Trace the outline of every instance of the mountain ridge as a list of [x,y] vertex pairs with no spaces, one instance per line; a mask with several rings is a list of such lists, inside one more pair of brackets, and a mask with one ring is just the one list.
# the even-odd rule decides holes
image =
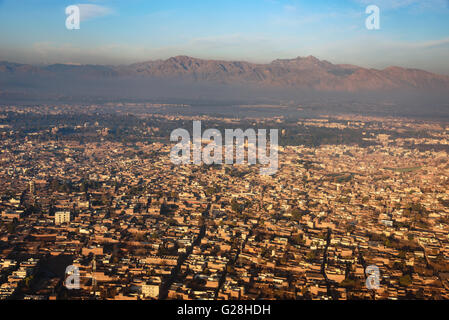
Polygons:
[[106,78],[136,77],[152,78],[178,79],[196,82],[239,85],[249,85],[265,87],[309,89],[320,91],[331,91],[354,92],[360,90],[370,91],[403,89],[444,90],[449,90],[449,76],[441,75],[418,69],[393,66],[382,69],[366,68],[349,64],[334,64],[326,60],[321,60],[313,56],[303,57],[298,57],[291,59],[277,59],[265,64],[242,61],[201,59],[182,55],[178,55],[167,59],[153,60],[118,66],[86,64],[85,65],[57,63],[44,66],[37,66],[4,61],[0,61],[0,74],[15,75],[33,75],[74,77],[72,76]]

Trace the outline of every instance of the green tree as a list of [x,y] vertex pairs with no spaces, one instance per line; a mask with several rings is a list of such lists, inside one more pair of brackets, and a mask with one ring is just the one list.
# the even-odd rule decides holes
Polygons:
[[410,275],[408,274],[404,275],[399,278],[399,284],[404,287],[407,287],[411,285],[412,283],[412,279]]

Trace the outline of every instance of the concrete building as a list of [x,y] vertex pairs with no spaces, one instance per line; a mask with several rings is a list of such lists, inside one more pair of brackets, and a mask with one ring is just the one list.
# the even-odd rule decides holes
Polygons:
[[62,212],[56,212],[55,215],[55,224],[61,224],[70,222],[70,212],[64,211],[65,212],[60,211]]

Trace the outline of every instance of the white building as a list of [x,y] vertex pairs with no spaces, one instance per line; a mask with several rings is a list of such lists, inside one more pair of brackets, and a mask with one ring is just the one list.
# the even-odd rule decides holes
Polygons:
[[64,211],[66,212],[62,212],[56,212],[55,215],[55,224],[61,224],[70,222],[70,212]]
[[142,286],[142,294],[146,297],[154,298],[158,298],[159,294],[159,285],[149,284],[145,284],[143,285]]

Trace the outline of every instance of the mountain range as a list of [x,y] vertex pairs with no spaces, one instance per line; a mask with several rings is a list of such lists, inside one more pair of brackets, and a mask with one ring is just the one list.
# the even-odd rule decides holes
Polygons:
[[177,56],[164,60],[157,60],[118,66],[96,65],[57,64],[42,66],[4,62],[0,62],[0,93],[11,77],[16,80],[21,78],[34,77],[42,77],[48,79],[61,77],[65,78],[92,79],[114,79],[145,78],[171,80],[180,80],[195,83],[222,84],[238,86],[245,85],[260,87],[299,89],[319,91],[345,92],[371,91],[405,89],[449,91],[449,77],[417,69],[397,67],[389,67],[381,70],[356,66],[348,64],[334,64],[311,56],[292,59],[279,59],[267,64],[261,64],[239,61],[204,60],[185,56]]

